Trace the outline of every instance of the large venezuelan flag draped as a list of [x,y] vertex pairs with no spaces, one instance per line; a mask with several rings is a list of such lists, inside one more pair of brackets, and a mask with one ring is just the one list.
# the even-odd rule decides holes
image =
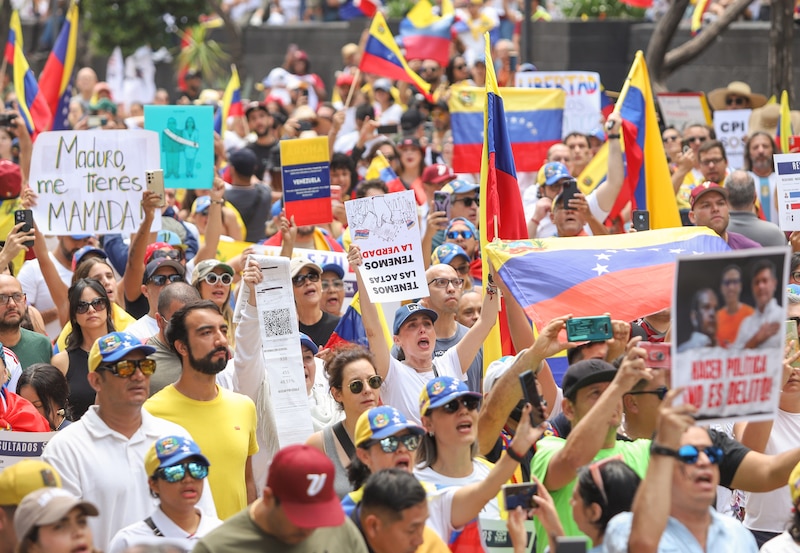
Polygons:
[[794,129],[792,128],[791,117],[788,95],[788,93],[785,89],[781,94],[780,110],[780,114],[776,132],[776,142],[780,149],[780,153],[789,153],[791,149],[790,146],[790,139],[794,134]]
[[14,87],[20,112],[28,130],[33,137],[40,132],[48,130],[52,119],[51,113],[44,96],[40,91],[35,77],[23,53],[23,38],[20,20],[18,12],[15,10],[12,14],[7,45],[6,44],[5,56],[8,63],[13,65],[13,79]]
[[539,329],[554,317],[570,313],[576,316],[590,316],[610,312],[614,319],[629,321],[671,306],[674,281],[675,256],[729,251],[729,245],[709,228],[679,227],[675,228],[616,235],[495,242],[486,248],[488,256],[513,295]]
[[454,19],[454,13],[452,2],[445,0],[442,4],[443,16],[438,16],[433,13],[433,7],[429,0],[419,0],[400,23],[399,30],[400,35],[407,59],[434,59],[444,68],[449,62],[449,47],[451,39],[451,29]]
[[214,123],[214,130],[222,137],[226,129],[228,116],[244,116],[241,98],[240,81],[236,67],[232,65],[232,74],[222,98],[222,103],[215,116]]
[[627,164],[624,184],[609,217],[615,217],[630,200],[633,209],[647,209],[650,213],[650,222],[653,229],[676,227],[681,225],[673,187],[660,133],[648,72],[643,53],[638,51],[615,107],[623,119],[622,132]]
[[64,107],[68,108],[68,104],[71,97],[71,89],[70,85],[75,64],[78,33],[79,14],[77,6],[73,1],[68,10],[65,21],[61,29],[51,52],[40,75],[38,84],[41,91],[46,100],[53,119],[52,130],[63,130],[63,119]]
[[[508,132],[517,172],[538,171],[550,146],[561,141],[563,112],[565,103],[565,92],[560,89],[535,89],[503,88],[498,90],[503,98]],[[486,102],[484,90],[477,87],[458,86],[452,87],[448,104],[450,113],[454,147],[453,168],[456,173],[478,173],[480,169],[483,123],[483,118]],[[489,69],[487,57],[487,75]]]
[[[361,314],[359,294],[357,291],[328,341],[323,347],[330,348],[346,344],[356,344],[368,349],[369,345]],[[380,324],[388,344],[391,346],[393,342],[393,338],[387,323],[382,309],[378,305],[378,313]]]
[[430,85],[423,80],[418,74],[411,70],[397,45],[395,40],[382,14],[378,11],[373,18],[359,66],[360,70],[367,73],[372,73],[395,80],[399,80],[413,84],[432,102],[430,94]]

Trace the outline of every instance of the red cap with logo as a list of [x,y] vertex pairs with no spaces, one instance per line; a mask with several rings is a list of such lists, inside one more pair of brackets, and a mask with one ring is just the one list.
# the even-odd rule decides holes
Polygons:
[[344,513],[339,499],[334,490],[334,466],[328,457],[316,448],[304,445],[291,445],[282,449],[274,456],[268,474],[267,483],[291,523],[300,528],[313,528],[338,526],[344,523]]
[[716,192],[723,196],[727,201],[728,197],[728,191],[717,183],[710,181],[706,181],[701,184],[696,186],[692,190],[690,200],[692,209],[699,198],[709,192]]

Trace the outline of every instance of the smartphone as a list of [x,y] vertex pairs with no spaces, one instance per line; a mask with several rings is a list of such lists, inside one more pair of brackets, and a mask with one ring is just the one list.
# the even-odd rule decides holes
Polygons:
[[613,338],[613,330],[610,318],[609,316],[594,316],[590,317],[575,318],[567,320],[566,328],[568,341],[573,342],[600,341],[604,341]]
[[540,395],[536,385],[536,377],[533,372],[529,370],[519,375],[519,379],[521,384],[524,400],[532,405],[532,409],[530,415],[530,424],[535,427],[545,421],[545,417]]
[[87,119],[87,127],[91,129],[92,128],[97,128],[105,126],[109,120],[105,117],[103,117],[96,115],[90,115]]
[[538,507],[533,498],[538,493],[538,485],[535,483],[521,483],[519,484],[506,484],[502,486],[502,489],[506,510],[511,511],[515,509],[519,506],[526,510]]
[[569,201],[574,198],[575,195],[579,193],[577,182],[575,179],[569,179],[563,187],[562,194],[563,209],[570,209],[569,205]]
[[[798,325],[796,320],[786,320],[786,332],[785,343],[788,347],[793,340],[795,345],[790,349],[789,355],[794,355],[800,348],[800,342],[798,338]],[[800,359],[791,363],[792,367],[800,368]]]
[[158,207],[163,207],[166,205],[165,200],[165,194],[163,170],[150,170],[146,171],[146,179],[147,189],[159,195],[160,201]]
[[[25,223],[18,232],[26,233],[31,231],[33,228],[33,217],[32,210],[28,209],[14,211],[14,221],[15,226],[20,223]],[[33,240],[28,240],[22,244],[28,248],[32,248],[34,244]]]
[[645,341],[638,344],[638,346],[646,350],[646,361],[647,367],[654,368],[662,368],[667,369],[671,368],[671,343],[654,343]]
[[303,120],[299,121],[299,131],[301,132],[305,131],[309,131],[313,129],[313,124],[311,121],[307,120]]
[[682,151],[685,155],[690,149],[691,151],[691,142],[687,140],[682,140]]
[[512,73],[517,71],[519,57],[517,53],[514,53],[509,55],[509,68]]
[[384,125],[378,126],[376,130],[378,135],[393,135],[398,133],[398,124],[393,124],[391,125]]
[[445,212],[448,220],[450,219],[450,214],[451,194],[446,192],[440,191],[434,191],[434,211],[438,211]]
[[342,200],[342,191],[341,186],[337,185],[332,185],[330,186],[331,192],[330,194],[332,202],[333,200],[341,202]]
[[554,553],[587,553],[589,544],[587,537],[570,537],[560,536],[556,538],[556,549]]
[[650,220],[649,211],[645,210],[634,210],[632,213],[632,224],[633,228],[637,231],[645,231],[650,230]]

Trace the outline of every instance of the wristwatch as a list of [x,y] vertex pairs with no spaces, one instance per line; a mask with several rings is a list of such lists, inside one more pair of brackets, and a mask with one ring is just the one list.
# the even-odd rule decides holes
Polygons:
[[658,455],[667,456],[675,458],[679,457],[678,451],[658,444],[654,440],[651,444],[650,451],[651,455]]

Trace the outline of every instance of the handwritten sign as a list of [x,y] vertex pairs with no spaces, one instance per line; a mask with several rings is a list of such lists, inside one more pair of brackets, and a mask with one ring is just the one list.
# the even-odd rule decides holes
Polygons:
[[766,248],[757,250],[741,250],[718,255],[682,256],[677,260],[676,281],[672,307],[672,325],[673,331],[671,385],[684,388],[682,400],[698,407],[697,418],[705,424],[773,419],[777,412],[781,386],[786,312],[786,286],[790,252],[788,248]]
[[157,132],[160,140],[160,159],[166,188],[201,189],[212,189],[214,172],[214,139],[213,106],[166,106],[148,105],[144,107],[145,129]]
[[562,125],[562,138],[573,132],[579,132],[587,134],[602,126],[603,118],[601,112],[601,83],[599,73],[582,71],[538,71],[536,72],[517,72],[515,79],[515,86],[519,88],[558,88],[565,91],[566,97]]
[[717,139],[721,141],[725,149],[728,165],[733,168],[743,168],[744,164],[745,144],[747,140],[748,133],[749,121],[752,110],[748,109],[741,110],[721,110],[715,111],[713,115],[714,127]]
[[681,132],[687,125],[696,123],[705,124],[711,124],[711,113],[704,93],[700,92],[689,92],[687,93],[661,93],[657,94],[657,98],[664,121],[668,126],[672,126]]
[[138,130],[100,130],[47,132],[40,134],[34,144],[32,156],[30,186],[38,195],[37,205],[33,207],[34,219],[45,234],[65,235],[72,234],[131,234],[139,228],[144,215],[140,205],[143,191],[146,187],[145,170],[159,168],[158,153],[158,135],[154,132]]
[[785,154],[774,154],[773,159],[775,171],[777,175],[777,198],[780,229],[786,231],[800,230],[800,154],[789,153]]
[[370,300],[375,303],[410,300],[429,296],[422,254],[420,233],[414,191],[404,191],[391,194],[357,199],[344,203],[354,243],[360,247],[363,258],[362,275]]
[[55,432],[22,432],[6,431],[0,433],[0,472],[22,460],[27,459],[39,459],[47,443],[55,434]]
[[330,186],[330,167],[328,137],[312,138],[280,141],[281,169],[283,180],[283,197],[287,218],[295,217],[295,223],[299,226],[330,223],[333,219]]

